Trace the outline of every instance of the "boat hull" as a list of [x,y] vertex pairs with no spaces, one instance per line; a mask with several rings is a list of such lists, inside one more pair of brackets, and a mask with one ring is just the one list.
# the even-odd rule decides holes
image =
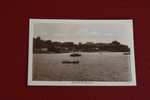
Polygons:
[[79,64],[79,61],[62,61],[63,64]]

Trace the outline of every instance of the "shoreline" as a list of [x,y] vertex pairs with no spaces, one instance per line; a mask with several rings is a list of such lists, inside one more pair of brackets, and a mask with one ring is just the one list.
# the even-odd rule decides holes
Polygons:
[[[97,51],[97,52],[83,52],[83,51],[82,52],[79,52],[79,53],[130,53],[130,52],[122,52],[122,51],[120,51],[118,52],[118,51]],[[61,53],[54,53],[54,52],[39,52],[37,53],[37,52],[36,53],[34,51],[33,54],[65,54],[65,53],[73,53],[73,52],[61,52]],[[78,53],[78,52],[77,53]]]

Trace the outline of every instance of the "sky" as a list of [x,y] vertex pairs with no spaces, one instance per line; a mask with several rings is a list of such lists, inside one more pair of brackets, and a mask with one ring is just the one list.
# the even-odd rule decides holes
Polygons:
[[132,41],[132,36],[133,32],[131,20],[119,20],[114,21],[110,20],[109,22],[108,20],[106,21],[68,21],[58,22],[60,21],[54,22],[38,22],[33,24],[34,36],[35,37],[39,36],[44,40],[60,41],[63,42],[72,42],[77,43],[81,42],[83,43],[90,42],[99,43],[97,42],[105,43],[109,43],[115,40],[127,45],[130,46]]

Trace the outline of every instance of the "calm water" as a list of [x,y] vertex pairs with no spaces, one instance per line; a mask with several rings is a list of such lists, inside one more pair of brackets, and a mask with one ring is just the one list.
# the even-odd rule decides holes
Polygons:
[[[34,54],[33,57],[33,80],[58,81],[127,81],[131,80],[130,77],[130,66],[129,55],[123,55],[123,53],[109,52],[89,53],[84,53],[80,53],[83,55],[79,57],[70,57],[70,53],[56,54]],[[62,64],[62,60],[63,62],[65,60],[78,60],[81,62],[78,64]]]

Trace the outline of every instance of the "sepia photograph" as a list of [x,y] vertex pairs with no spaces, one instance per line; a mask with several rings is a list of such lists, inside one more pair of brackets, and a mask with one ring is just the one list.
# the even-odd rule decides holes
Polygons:
[[29,32],[28,67],[28,85],[31,86],[136,86],[135,60],[134,54],[133,21],[132,19],[114,20],[94,20],[64,19],[29,19]]

